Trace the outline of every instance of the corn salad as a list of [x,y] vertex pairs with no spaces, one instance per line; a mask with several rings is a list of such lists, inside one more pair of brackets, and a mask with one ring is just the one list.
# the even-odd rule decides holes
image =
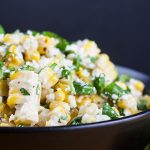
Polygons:
[[38,32],[29,30],[25,33],[20,32],[18,30],[12,33],[5,33],[4,29],[0,25],[0,126],[49,126],[53,126],[76,125],[103,121],[120,118],[126,116],[132,115],[148,109],[150,109],[150,95],[143,95],[144,86],[143,82],[135,79],[127,75],[119,75],[115,66],[111,61],[108,55],[104,53],[102,53],[95,42],[87,39],[71,42],[61,37],[54,33],[46,31]]

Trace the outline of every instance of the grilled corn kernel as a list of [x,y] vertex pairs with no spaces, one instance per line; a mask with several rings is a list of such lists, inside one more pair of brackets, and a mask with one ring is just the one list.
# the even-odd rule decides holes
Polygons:
[[90,83],[91,81],[89,74],[89,72],[87,72],[87,71],[80,67],[78,71],[76,72],[79,77],[80,78],[85,82]]
[[36,50],[32,51],[26,51],[25,54],[25,59],[26,61],[30,61],[35,60],[37,63],[40,59],[40,55],[38,51]]
[[58,101],[64,101],[65,100],[65,96],[64,92],[60,89],[59,89],[54,93],[55,95],[55,100]]
[[45,36],[41,36],[38,38],[39,44],[38,50],[40,54],[45,55],[47,50],[48,49],[49,49],[52,43],[52,42],[51,38]]

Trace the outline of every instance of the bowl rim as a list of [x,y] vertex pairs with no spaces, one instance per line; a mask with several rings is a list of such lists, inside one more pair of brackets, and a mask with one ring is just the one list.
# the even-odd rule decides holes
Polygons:
[[[49,132],[54,131],[52,132],[62,131],[66,131],[83,130],[97,128],[106,128],[106,127],[119,125],[127,123],[139,121],[148,118],[150,118],[150,110],[148,110],[132,115],[120,118],[117,119],[104,121],[91,123],[85,124],[75,125],[59,126],[41,127],[0,127],[0,133],[19,133],[30,133],[45,132]],[[121,66],[120,65],[118,66],[117,64],[117,68],[125,70],[127,70],[127,72],[133,72],[142,76],[146,79],[150,81],[150,77],[149,76],[145,74],[130,68]]]

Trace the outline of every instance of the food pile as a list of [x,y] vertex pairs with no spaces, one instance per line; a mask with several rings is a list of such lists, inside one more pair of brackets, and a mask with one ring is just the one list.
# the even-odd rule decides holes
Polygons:
[[61,37],[54,33],[46,31],[38,32],[29,30],[25,33],[20,32],[18,30],[12,33],[6,33],[1,25],[0,28],[0,126],[55,126],[74,125],[98,122],[119,118],[135,114],[150,108],[150,97],[147,95],[143,95],[144,85],[141,81],[134,79],[127,75],[119,75],[115,66],[110,60],[108,54],[102,53],[95,42],[87,39],[81,40],[74,42],[69,41]]

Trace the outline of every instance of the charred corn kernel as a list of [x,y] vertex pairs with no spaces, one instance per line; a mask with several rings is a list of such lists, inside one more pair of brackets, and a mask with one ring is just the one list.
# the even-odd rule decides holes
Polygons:
[[55,95],[55,100],[58,101],[64,101],[65,99],[65,93],[60,89],[59,89],[54,93]]
[[38,50],[40,54],[45,55],[47,50],[48,49],[49,49],[52,44],[52,42],[51,38],[44,36],[40,36],[38,39],[39,45]]
[[137,90],[139,91],[143,91],[144,87],[144,86],[143,82],[142,82],[138,80],[134,83],[136,84],[134,85]]
[[8,87],[7,80],[0,80],[0,96],[8,96]]
[[40,53],[36,50],[32,50],[34,51],[26,51],[25,54],[25,59],[26,61],[30,61],[35,60],[37,63],[40,59]]

